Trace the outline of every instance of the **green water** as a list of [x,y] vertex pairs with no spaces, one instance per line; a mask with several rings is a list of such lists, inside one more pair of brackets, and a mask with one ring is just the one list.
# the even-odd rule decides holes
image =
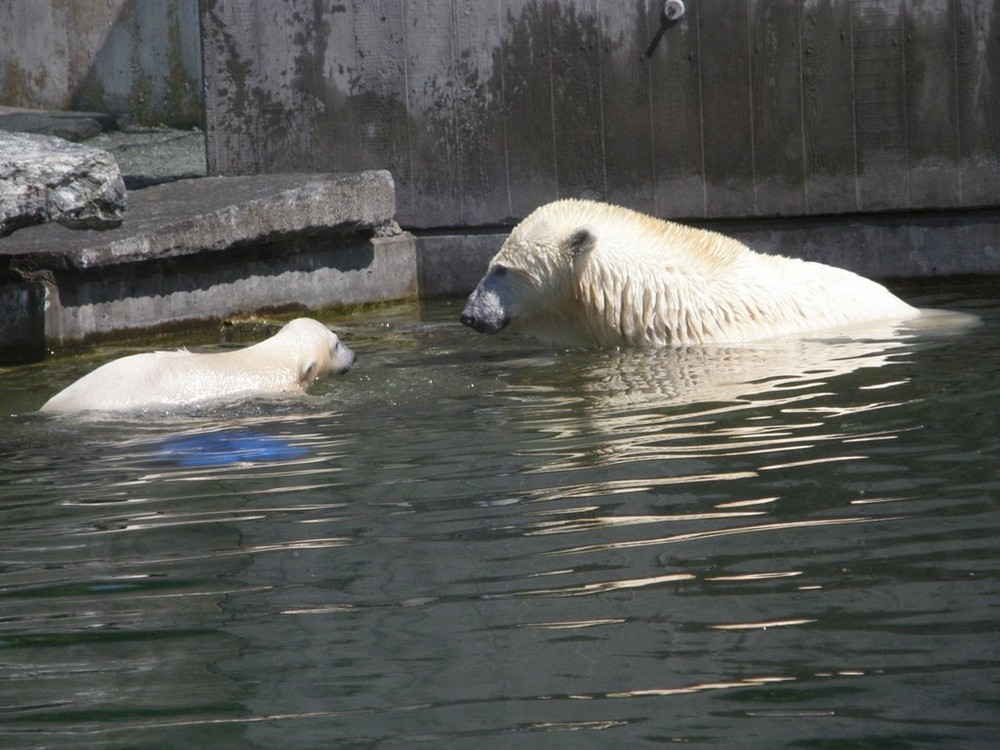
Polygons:
[[900,293],[914,303],[976,313],[984,324],[957,336],[881,333],[858,340],[687,353],[550,352],[515,337],[480,337],[457,324],[461,301],[328,322],[359,355],[354,371],[317,385],[306,400],[265,401],[195,412],[95,419],[57,419],[30,413],[51,394],[120,348],[0,373],[0,739],[4,747],[463,748],[636,748],[674,744],[707,748],[989,748],[1000,732],[1000,424],[1000,283],[982,280],[905,286]]

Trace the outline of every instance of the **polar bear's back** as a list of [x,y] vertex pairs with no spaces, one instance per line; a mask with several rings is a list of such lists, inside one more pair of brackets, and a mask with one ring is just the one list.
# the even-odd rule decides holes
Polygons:
[[127,356],[103,365],[54,396],[41,407],[41,411],[60,412],[88,410],[131,410],[143,408],[181,407],[221,399],[233,399],[286,392],[302,393],[315,379],[328,373],[346,371],[354,364],[355,353],[340,342],[339,337],[319,321],[308,318],[297,318],[284,325],[275,335],[249,347],[231,351],[198,353],[185,350],[152,352]]
[[227,353],[206,354],[183,350],[157,351],[126,356],[107,363],[89,373],[47,401],[40,411],[63,412],[87,409],[102,411],[185,406],[220,397],[288,389],[289,374],[271,369],[240,367]]
[[736,343],[891,319],[906,320],[920,313],[879,284],[844,269],[813,262],[755,252],[742,243],[719,233],[674,223],[617,206],[590,201],[561,200],[539,208],[515,230],[521,234],[512,247],[530,247],[537,232],[547,244],[554,238],[586,230],[592,237],[591,250],[575,262],[577,311],[586,337],[604,345],[670,346],[706,343]]

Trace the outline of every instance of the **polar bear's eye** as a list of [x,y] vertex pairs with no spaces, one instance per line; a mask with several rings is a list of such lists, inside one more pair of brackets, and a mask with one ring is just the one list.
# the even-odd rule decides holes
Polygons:
[[495,266],[492,272],[493,276],[498,277],[502,277],[506,275],[509,270],[506,266],[499,265]]

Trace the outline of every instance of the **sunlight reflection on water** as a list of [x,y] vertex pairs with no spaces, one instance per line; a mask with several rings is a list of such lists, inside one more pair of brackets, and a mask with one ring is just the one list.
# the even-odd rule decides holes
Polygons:
[[[12,690],[0,735],[12,746],[205,746],[305,747],[346,745],[551,746],[570,730],[575,748],[686,742],[712,747],[795,745],[918,747],[938,742],[986,748],[999,727],[986,701],[999,676],[992,654],[998,572],[1000,300],[971,288],[949,298],[986,319],[972,336],[870,330],[865,337],[672,352],[545,352],[515,338],[476,338],[454,323],[455,306],[429,306],[423,320],[354,321],[337,327],[360,355],[356,372],[319,384],[308,398],[178,414],[72,420],[10,415],[0,452],[1,678]],[[38,381],[64,382],[74,362],[0,374],[20,403],[29,403]]]

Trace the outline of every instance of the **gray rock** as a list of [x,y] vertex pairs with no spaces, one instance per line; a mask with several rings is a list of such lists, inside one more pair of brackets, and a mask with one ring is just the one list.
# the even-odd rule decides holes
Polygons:
[[0,237],[26,226],[54,221],[71,228],[100,229],[115,227],[121,224],[126,207],[126,189],[116,161],[106,151],[72,143],[56,137],[0,131]]

